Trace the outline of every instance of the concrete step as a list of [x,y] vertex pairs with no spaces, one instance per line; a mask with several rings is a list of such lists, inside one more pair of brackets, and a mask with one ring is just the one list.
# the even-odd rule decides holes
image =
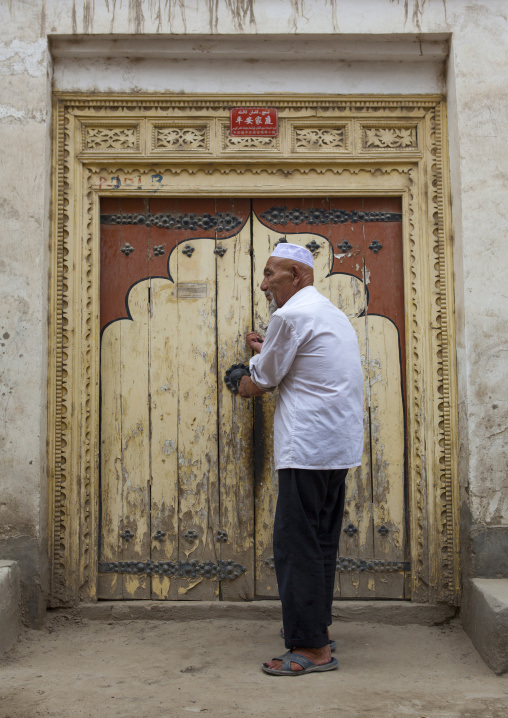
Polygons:
[[486,663],[495,673],[500,674],[508,672],[508,579],[484,579],[478,578],[471,580],[471,590],[468,620],[465,625],[466,630],[469,634],[473,644]]
[[[236,620],[272,620],[281,621],[281,606],[278,600],[266,600],[247,602],[147,601],[100,601],[96,603],[82,603],[76,610],[81,617],[93,620],[121,621],[126,620],[159,620],[164,621],[177,620],[199,620],[215,618],[230,618]],[[394,625],[437,625],[447,622],[455,616],[457,610],[454,606],[421,604],[402,601],[335,601],[333,607],[334,620],[379,623]]]
[[20,579],[18,563],[16,561],[0,560],[0,655],[9,649],[18,638],[21,624],[20,619]]

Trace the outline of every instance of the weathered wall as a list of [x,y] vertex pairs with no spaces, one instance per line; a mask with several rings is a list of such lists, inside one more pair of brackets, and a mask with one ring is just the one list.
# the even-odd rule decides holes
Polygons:
[[444,64],[449,49],[446,36],[388,38],[377,39],[342,35],[340,40],[314,35],[299,36],[256,34],[238,40],[238,36],[229,34],[211,38],[206,35],[195,36],[191,42],[187,37],[154,37],[148,41],[140,35],[128,41],[103,38],[87,41],[79,45],[65,38],[54,37],[51,47],[54,58],[54,85],[57,90],[90,92],[98,88],[108,92],[233,92],[370,93],[439,93],[445,90]]
[[[0,322],[1,382],[0,558],[20,560],[23,569],[25,598],[32,620],[36,621],[45,585],[46,448],[46,361],[50,134],[50,87],[53,62],[48,47],[48,35],[53,41],[56,86],[64,89],[115,90],[344,92],[449,92],[450,147],[455,243],[460,432],[460,468],[465,571],[487,577],[508,572],[496,557],[508,554],[507,394],[508,296],[506,292],[508,213],[504,199],[508,182],[505,142],[508,90],[505,79],[508,62],[507,3],[503,0],[281,0],[163,0],[3,0],[0,4],[1,37],[0,50],[0,120],[2,124],[0,300],[3,309]],[[150,35],[190,35],[184,48],[169,37],[128,48],[131,38]],[[445,78],[442,59],[443,34],[451,35],[451,50]],[[227,36],[242,35],[236,51]],[[245,38],[253,43],[248,57]]]
[[507,17],[508,7],[505,3],[486,3],[471,4],[462,16],[458,15],[452,41],[447,81],[450,123],[450,148],[455,240],[457,349],[459,396],[459,472],[461,488],[461,531],[464,577],[473,576],[492,578],[508,576],[508,298],[505,279],[508,268],[508,251],[503,240],[508,224],[508,212],[505,199],[508,188],[508,168],[504,130],[508,105],[508,92],[505,80],[508,63]]
[[2,250],[0,256],[0,304],[2,308],[0,322],[0,413],[2,424],[0,436],[0,558],[19,560],[26,621],[37,625],[44,605],[47,581],[46,519],[47,515],[46,464],[46,409],[49,205],[50,151],[49,132],[50,104],[50,61],[46,39],[39,37],[39,22],[26,22],[22,8],[12,14],[4,4],[1,10],[3,41],[0,46],[0,113],[2,152],[1,170],[2,188],[0,195]]

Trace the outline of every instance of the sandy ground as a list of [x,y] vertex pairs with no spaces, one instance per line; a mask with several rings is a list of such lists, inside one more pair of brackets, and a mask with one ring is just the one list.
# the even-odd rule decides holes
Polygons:
[[362,623],[335,623],[331,634],[338,640],[339,671],[292,678],[266,676],[259,668],[262,661],[284,652],[277,621],[208,619],[196,621],[137,621],[115,622],[90,621],[69,615],[51,615],[44,630],[26,632],[15,647],[0,660],[0,718],[33,718],[44,715],[59,718],[101,717],[172,718],[197,713],[209,716],[250,716],[258,718],[298,718],[305,716],[352,718],[508,718],[508,675],[497,677],[484,665],[458,623],[435,627],[415,626],[392,626]]

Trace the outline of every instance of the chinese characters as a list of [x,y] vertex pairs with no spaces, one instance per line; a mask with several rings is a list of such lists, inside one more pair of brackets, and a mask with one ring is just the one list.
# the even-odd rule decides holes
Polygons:
[[277,136],[278,132],[278,114],[276,109],[268,108],[252,108],[233,108],[230,113],[230,132],[232,136]]

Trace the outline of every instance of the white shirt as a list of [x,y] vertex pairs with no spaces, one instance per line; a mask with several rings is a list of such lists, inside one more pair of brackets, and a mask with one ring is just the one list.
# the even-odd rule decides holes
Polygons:
[[275,468],[334,469],[350,468],[361,464],[364,434],[363,423],[363,374],[356,334],[346,315],[310,285],[299,291],[271,316],[261,353],[250,359],[251,380],[261,389],[267,391],[279,386],[274,423],[274,450]]

